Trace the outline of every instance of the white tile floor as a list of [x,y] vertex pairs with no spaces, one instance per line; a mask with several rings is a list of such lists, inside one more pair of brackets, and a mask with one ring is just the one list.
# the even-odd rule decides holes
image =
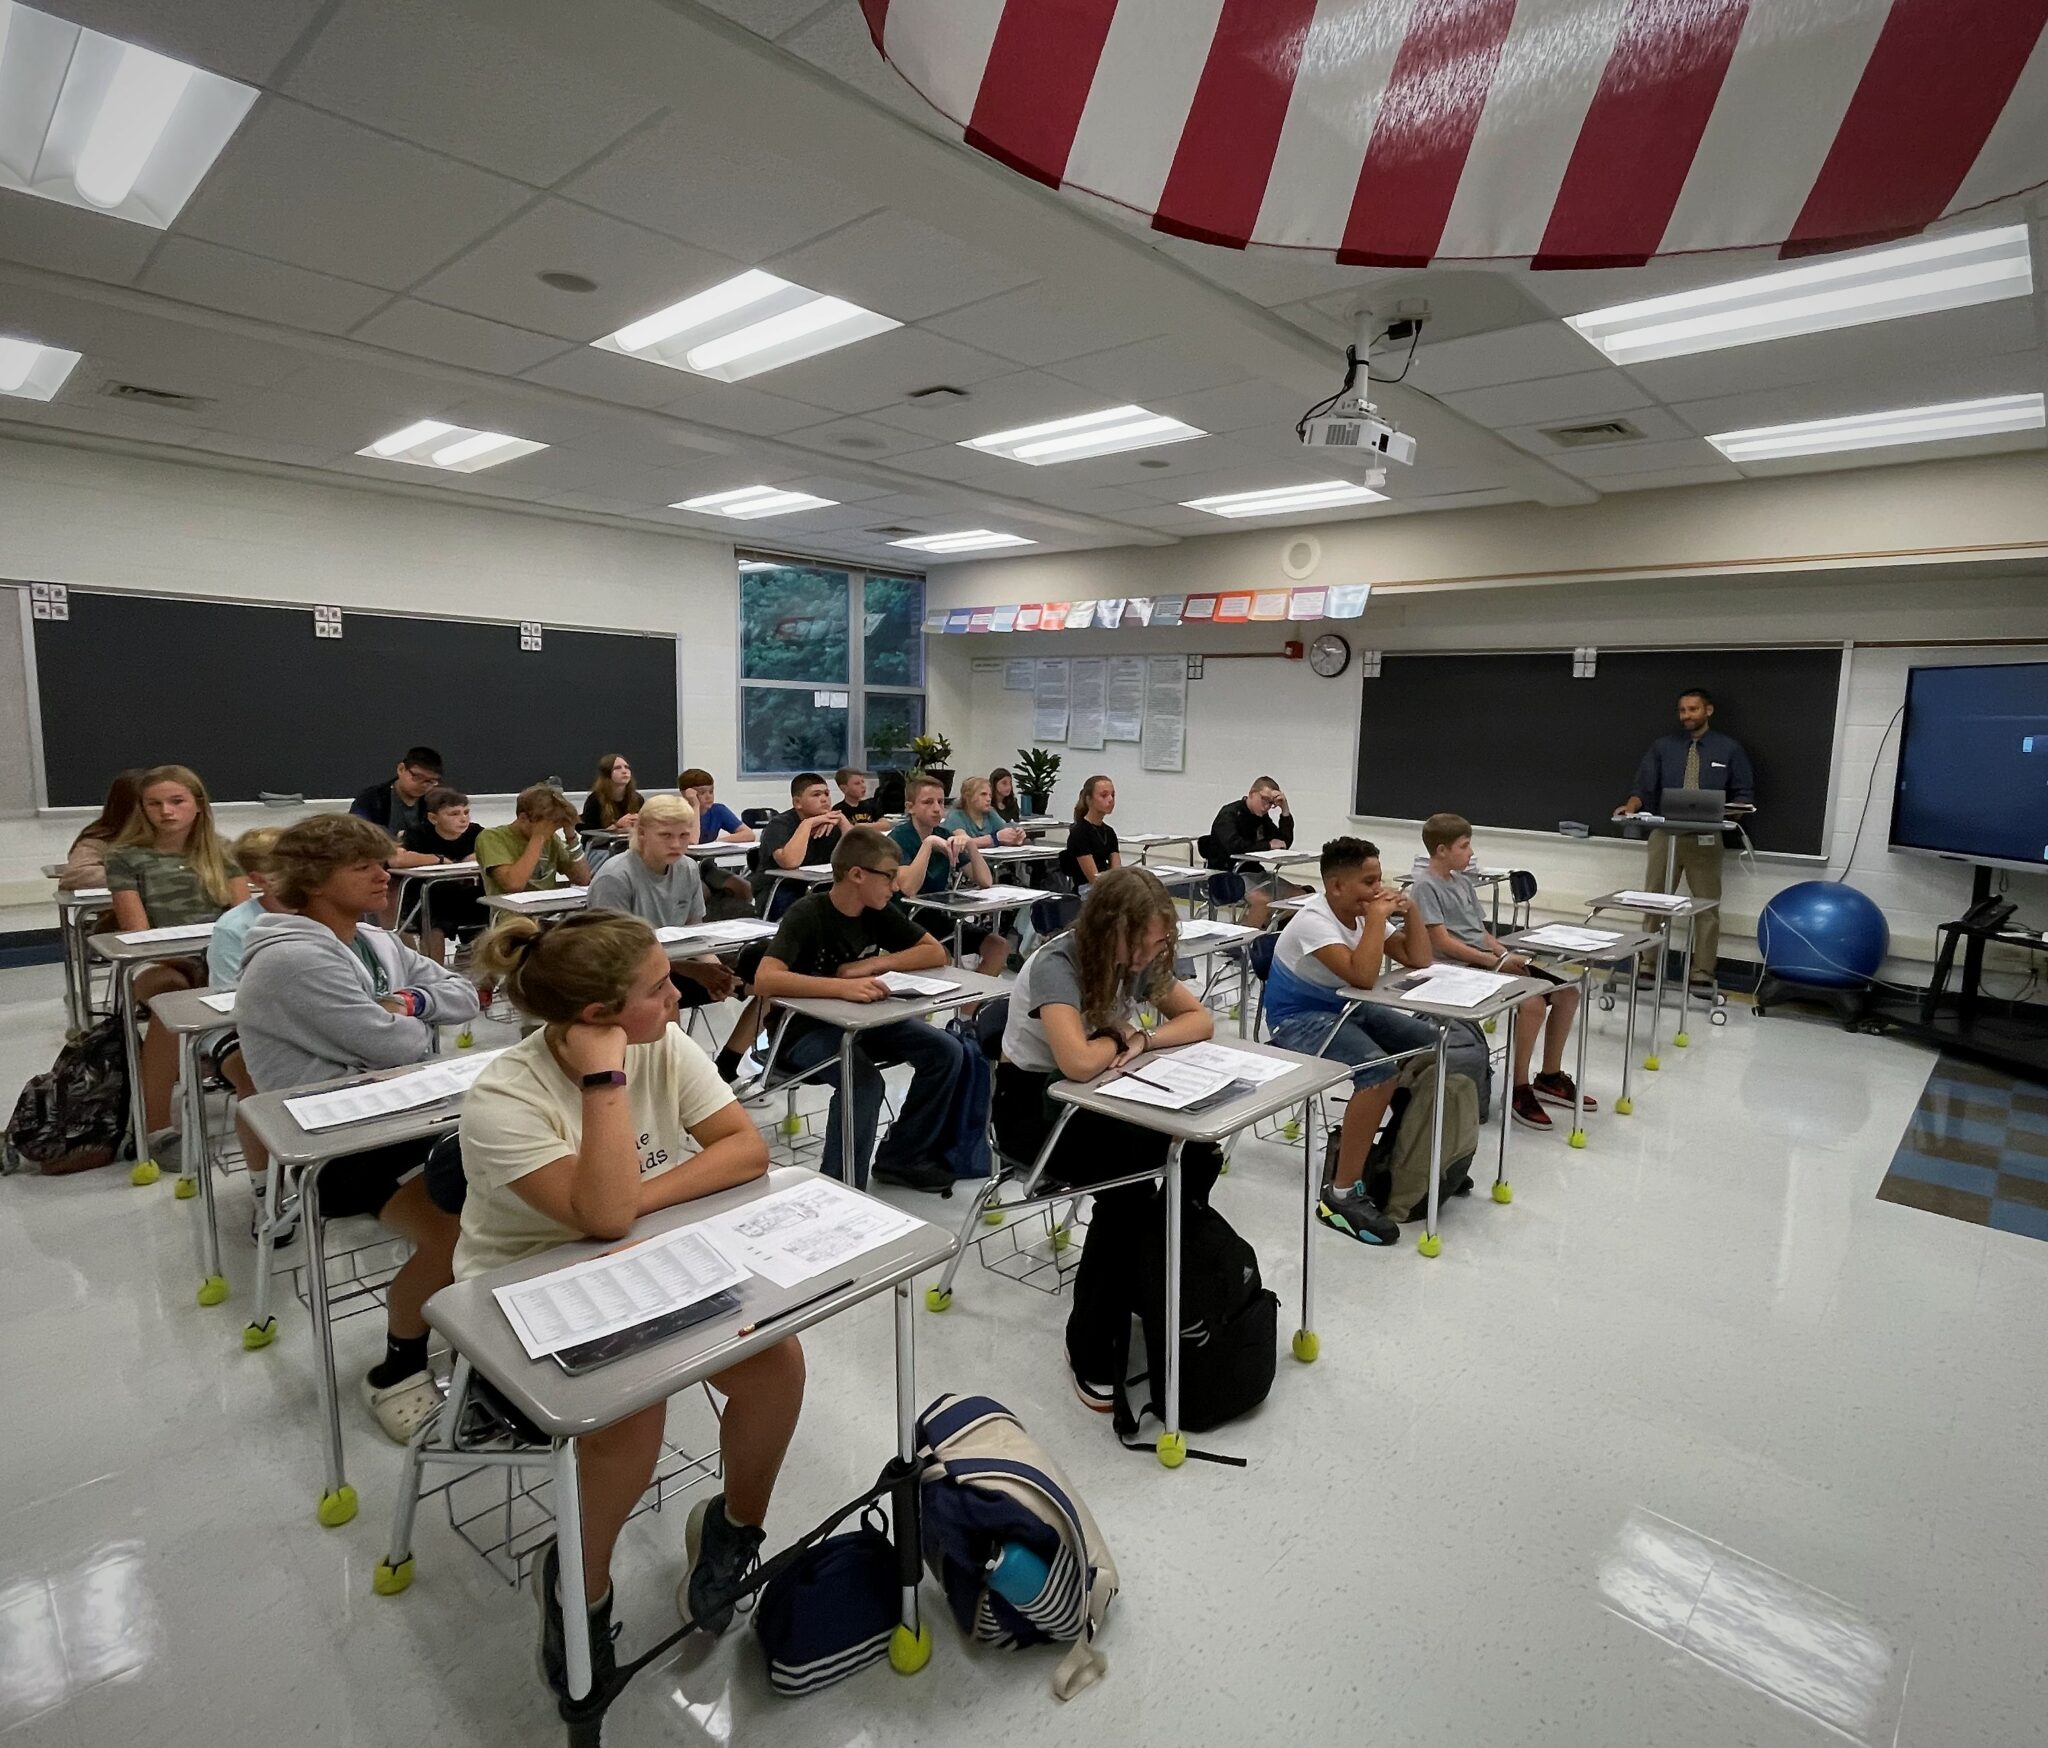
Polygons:
[[[1513,1206],[1454,1204],[1437,1261],[1320,1238],[1322,1360],[1304,1368],[1283,1355],[1273,1397],[1254,1419],[1199,1440],[1252,1459],[1246,1471],[1125,1454],[1066,1391],[1055,1302],[967,1268],[952,1312],[919,1316],[921,1391],[987,1390],[1016,1408],[1089,1498],[1123,1569],[1105,1684],[1062,1708],[1047,1693],[1052,1656],[968,1650],[930,1589],[939,1651],[914,1680],[877,1668],[808,1701],[774,1698],[744,1633],[645,1674],[611,1714],[608,1742],[809,1744],[1393,1742],[1615,1748],[1841,1743],[2010,1748],[2048,1736],[2048,1487],[2048,1246],[1874,1200],[1929,1063],[1915,1048],[1741,1012],[1638,1084],[1638,1115],[1597,1118],[1589,1151],[1516,1133]],[[0,1186],[0,1748],[295,1742],[448,1747],[555,1739],[532,1669],[530,1607],[424,1513],[414,1588],[390,1601],[371,1594],[399,1459],[351,1412],[351,1465],[364,1507],[343,1530],[318,1528],[314,1389],[303,1314],[287,1299],[279,1344],[250,1355],[237,1342],[252,1275],[240,1183],[222,1192],[234,1298],[216,1311],[195,1306],[190,1204],[108,1173]],[[879,1302],[808,1337],[812,1389],[771,1527],[793,1533],[864,1482],[888,1452],[888,1306]],[[1297,1153],[1248,1144],[1217,1195],[1286,1301],[1299,1290]],[[669,1626],[681,1528],[673,1513],[630,1528],[619,1575],[628,1651]],[[54,970],[0,972],[0,1089],[47,1065],[59,1033]],[[340,1333],[345,1372],[367,1363],[376,1333],[359,1319]],[[1597,1045],[1592,1090],[1612,1100],[1618,1052],[1611,1029]],[[707,1430],[695,1401],[674,1416],[685,1439]]]

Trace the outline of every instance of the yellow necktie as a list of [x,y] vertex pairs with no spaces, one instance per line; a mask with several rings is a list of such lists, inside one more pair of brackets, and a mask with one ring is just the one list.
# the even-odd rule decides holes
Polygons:
[[1688,789],[1695,789],[1699,788],[1700,770],[1699,741],[1693,740],[1689,745],[1684,768],[1682,786]]

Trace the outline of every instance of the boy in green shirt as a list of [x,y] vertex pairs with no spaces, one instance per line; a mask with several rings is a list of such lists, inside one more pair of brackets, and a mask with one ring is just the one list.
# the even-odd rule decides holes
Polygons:
[[553,889],[567,884],[588,885],[591,877],[576,830],[578,814],[562,792],[544,783],[524,789],[517,798],[515,820],[511,824],[487,829],[478,836],[474,850],[490,895],[505,895]]

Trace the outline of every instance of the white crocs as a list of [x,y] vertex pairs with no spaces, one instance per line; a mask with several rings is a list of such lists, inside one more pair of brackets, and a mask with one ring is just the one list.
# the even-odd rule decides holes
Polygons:
[[381,1428],[392,1441],[401,1445],[409,1444],[415,1432],[439,1408],[441,1396],[431,1374],[423,1369],[389,1386],[377,1387],[365,1377],[362,1388],[364,1399]]

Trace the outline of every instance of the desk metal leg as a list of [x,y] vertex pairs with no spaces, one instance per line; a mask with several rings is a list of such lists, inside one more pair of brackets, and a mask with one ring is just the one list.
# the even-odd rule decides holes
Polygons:
[[1313,1319],[1316,1213],[1319,1198],[1320,1178],[1314,1144],[1315,1118],[1320,1107],[1322,1094],[1310,1094],[1303,1122],[1303,1175],[1304,1183],[1301,1322],[1291,1342],[1294,1358],[1305,1364],[1313,1363],[1319,1354],[1319,1338],[1315,1332]]
[[1643,1064],[1646,1070],[1654,1072],[1660,1069],[1659,1043],[1666,978],[1666,965],[1671,943],[1672,919],[1668,914],[1659,926],[1651,1021],[1650,1047]]
[[842,1181],[855,1188],[865,1190],[868,1182],[867,1161],[856,1161],[856,1123],[854,1107],[854,1035],[842,1032],[839,1055],[840,1075],[840,1118],[842,1153]]
[[68,909],[60,912],[60,936],[65,984],[67,1023],[71,1033],[82,1033],[90,1026],[90,971],[78,922],[79,912]]
[[1519,1000],[1507,1010],[1506,1061],[1510,1083],[1509,1096],[1500,1109],[1500,1132],[1498,1144],[1497,1173],[1492,1195],[1495,1202],[1504,1204],[1512,1201],[1512,1189],[1506,1177],[1505,1162],[1513,1109],[1513,1073],[1518,1029],[1521,1024],[1520,1005]]
[[[1163,1332],[1166,1338],[1162,1415],[1163,1429],[1154,1449],[1160,1463],[1169,1468],[1179,1468],[1186,1460],[1186,1444],[1179,1425],[1180,1399],[1180,1346],[1183,1254],[1182,1157],[1184,1142],[1176,1138],[1170,1144],[1162,1181],[1166,1200],[1166,1301]],[[1159,1366],[1159,1358],[1148,1355],[1148,1365]]]
[[[1440,1184],[1443,1160],[1444,1103],[1447,1085],[1447,1049],[1448,1021],[1432,1020],[1437,1032],[1433,1058],[1435,1096],[1432,1122],[1430,1175],[1426,1193],[1425,1233],[1418,1243],[1418,1251],[1427,1258],[1440,1255],[1441,1241],[1437,1229],[1440,1206]],[[1501,1113],[1504,1125],[1510,1118],[1505,1107]]]
[[184,1175],[179,1179],[179,1194],[184,1195],[196,1167],[196,1192],[201,1199],[200,1228],[197,1238],[202,1278],[196,1297],[201,1306],[219,1305],[228,1297],[229,1289],[223,1273],[216,1216],[214,1175],[207,1141],[203,1090],[199,1070],[199,1033],[185,1033],[180,1038],[180,1059],[182,1126],[185,1139]]
[[1577,1025],[1575,1091],[1573,1127],[1567,1143],[1574,1148],[1584,1148],[1587,1144],[1585,1121],[1584,1092],[1587,1068],[1588,1038],[1592,1015],[1591,986],[1592,964],[1582,964],[1578,985],[1580,997]]
[[914,1673],[928,1662],[934,1646],[930,1632],[921,1622],[919,1589],[922,1577],[916,1429],[915,1333],[909,1283],[901,1282],[893,1290],[897,1448],[891,1506],[891,1524],[898,1558],[901,1616],[891,1638],[889,1657],[892,1667],[902,1674]]
[[1685,951],[1682,964],[1678,1027],[1673,1039],[1674,1047],[1687,1048],[1690,1042],[1687,1027],[1687,1019],[1692,981],[1697,923],[1697,912],[1688,915]]
[[129,1086],[131,1151],[135,1162],[131,1171],[131,1183],[140,1187],[157,1182],[161,1171],[151,1156],[140,1055],[141,1021],[135,989],[142,965],[137,961],[124,961],[116,967],[117,1003],[122,1022]]
[[573,1439],[554,1440],[552,1456],[553,1504],[556,1523],[557,1585],[564,1630],[565,1667],[568,1704],[576,1707],[592,1698],[593,1683],[588,1610],[584,1576],[583,1532],[577,1442]]
[[1635,962],[1632,957],[1627,963],[1628,996],[1623,1047],[1621,1090],[1614,1108],[1618,1115],[1632,1114],[1634,1109],[1631,1093],[1631,1085],[1638,1007],[1638,981]]
[[[338,1397],[339,1393],[329,1311],[323,1226],[319,1206],[319,1178],[324,1162],[316,1161],[307,1167],[301,1190],[301,1217],[305,1234],[310,1308],[321,1407],[324,1415],[327,1446],[326,1488],[318,1505],[318,1521],[327,1528],[338,1527],[354,1519],[358,1508],[357,1493],[346,1479]],[[569,1511],[570,1501],[558,1500],[558,1511]]]

